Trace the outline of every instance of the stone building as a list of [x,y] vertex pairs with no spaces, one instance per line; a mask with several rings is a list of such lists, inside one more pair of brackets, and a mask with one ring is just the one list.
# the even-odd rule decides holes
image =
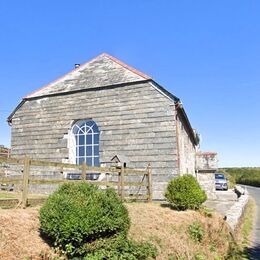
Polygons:
[[187,173],[195,174],[196,147],[199,141],[198,136],[191,126],[180,100],[161,86],[150,77],[136,70],[107,54],[102,54],[84,64],[76,66],[74,70],[44,87],[26,96],[9,116],[8,121],[11,126],[11,156],[16,157],[22,157],[27,155],[35,159],[81,164],[84,159],[88,165],[94,166],[105,165],[110,162],[113,157],[117,155],[127,161],[127,167],[140,168],[145,168],[149,162],[152,166],[154,191],[154,197],[160,197],[168,180],[178,175]]
[[215,184],[215,172],[217,172],[218,166],[218,162],[217,153],[215,152],[204,152],[198,151],[196,155],[196,167],[197,179],[199,182],[202,188],[206,191],[208,199],[215,199],[216,197]]

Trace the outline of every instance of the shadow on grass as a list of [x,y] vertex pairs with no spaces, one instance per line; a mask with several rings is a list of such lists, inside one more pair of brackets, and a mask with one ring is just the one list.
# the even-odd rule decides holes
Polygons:
[[163,203],[162,203],[159,205],[163,208],[168,208],[173,210],[180,211],[178,208],[169,203],[165,202]]
[[46,235],[41,229],[41,227],[39,230],[40,236],[44,242],[46,242],[50,247],[54,247],[54,243],[51,239],[51,238]]

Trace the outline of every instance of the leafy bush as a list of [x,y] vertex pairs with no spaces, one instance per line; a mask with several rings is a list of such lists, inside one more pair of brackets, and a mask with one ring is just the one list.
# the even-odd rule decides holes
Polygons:
[[73,183],[69,183],[62,186],[48,198],[47,202],[43,206],[40,211],[40,220],[42,232],[46,235],[53,241],[55,246],[57,246],[70,255],[81,254],[85,243],[94,241],[100,238],[108,237],[112,237],[116,235],[126,235],[130,226],[130,222],[127,210],[114,190],[109,189],[104,191],[99,190],[96,186],[85,183],[81,183],[77,184]]
[[119,259],[136,259],[146,259],[148,255],[153,258],[156,254],[156,250],[150,243],[143,243],[139,244],[126,238],[130,225],[130,221],[127,210],[114,190],[110,189],[102,191],[95,186],[90,184],[79,182],[81,183],[69,183],[62,186],[50,196],[40,211],[41,232],[50,239],[52,243],[70,258],[75,256],[86,257],[86,259]]
[[[151,244],[147,242],[140,243],[134,242],[136,241],[126,239],[121,236],[119,236],[112,239],[106,239],[97,241],[97,243],[91,244],[88,245],[88,252],[84,259],[90,260],[111,259],[125,259],[129,260],[134,259],[143,260],[149,258],[147,257],[154,258],[157,256],[157,251],[155,247]],[[95,249],[97,246],[98,250]]]
[[195,178],[191,175],[184,175],[171,180],[167,186],[167,190],[165,194],[166,199],[176,208],[179,210],[194,209],[198,209],[201,205],[202,203],[206,201],[207,197],[206,194],[201,188],[199,184]]
[[201,242],[204,236],[205,231],[204,230],[200,223],[196,221],[194,222],[189,226],[188,230],[191,238],[196,242]]

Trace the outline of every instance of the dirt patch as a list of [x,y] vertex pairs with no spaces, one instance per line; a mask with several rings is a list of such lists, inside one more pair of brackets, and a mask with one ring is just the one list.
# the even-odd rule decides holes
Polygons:
[[29,208],[25,209],[16,209],[0,210],[0,259],[41,259],[41,253],[45,252],[47,254],[50,249],[49,245],[42,240],[40,236],[39,229],[38,208]]
[[[194,259],[195,255],[199,259],[223,259],[228,250],[229,242],[231,238],[226,224],[218,214],[214,213],[209,217],[200,212],[188,211],[182,212],[174,211],[169,208],[164,208],[156,204],[139,204],[129,204],[128,207],[132,223],[129,234],[133,239],[141,241],[150,240],[157,248],[159,252],[157,259]],[[200,223],[204,231],[202,242],[195,242],[191,237],[188,230],[189,226],[195,222]]]

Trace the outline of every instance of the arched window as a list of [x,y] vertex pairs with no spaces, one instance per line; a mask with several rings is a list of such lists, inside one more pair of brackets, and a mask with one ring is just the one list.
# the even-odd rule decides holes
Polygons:
[[94,121],[92,120],[81,120],[77,122],[76,122],[72,129],[75,137],[76,145],[76,164],[77,164],[81,165],[84,160],[88,166],[99,166],[99,131],[98,127]]

